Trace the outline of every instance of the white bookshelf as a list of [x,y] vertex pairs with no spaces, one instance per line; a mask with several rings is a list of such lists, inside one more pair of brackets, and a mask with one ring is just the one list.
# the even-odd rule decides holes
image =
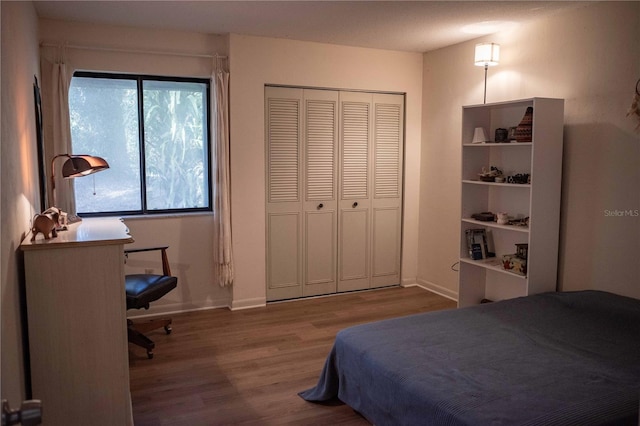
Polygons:
[[[463,107],[462,132],[461,220],[460,233],[460,266],[458,300],[459,307],[474,305],[483,299],[500,300],[556,290],[562,166],[564,100],[560,99],[532,98],[521,100]],[[518,126],[528,107],[533,107],[532,142],[487,143],[471,144],[475,127],[483,127],[492,140],[496,129]],[[485,229],[496,256],[480,260],[470,259],[465,231],[474,228]],[[516,253],[516,244],[528,243],[527,274],[523,275],[505,269],[502,265],[502,255]],[[486,182],[480,180],[478,175],[483,167],[488,170],[491,166],[498,167],[507,176],[518,174],[529,174],[531,178],[527,184]],[[473,219],[472,214],[488,211],[493,213],[506,212],[513,218],[529,217],[529,226],[499,225],[495,222],[486,222]]]

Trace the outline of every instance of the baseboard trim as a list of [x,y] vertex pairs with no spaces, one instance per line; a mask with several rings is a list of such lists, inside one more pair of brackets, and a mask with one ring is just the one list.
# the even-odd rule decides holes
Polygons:
[[458,302],[458,293],[451,290],[435,284],[422,279],[418,279],[415,285],[424,289],[432,292],[444,297],[452,300]]
[[231,303],[230,310],[234,311],[239,310],[255,308],[260,307],[266,307],[266,297],[261,297],[259,298],[253,298],[237,300],[233,300]]
[[403,277],[401,280],[400,286],[403,287],[413,287],[418,285],[417,283],[417,279],[416,277],[412,277],[406,278]]

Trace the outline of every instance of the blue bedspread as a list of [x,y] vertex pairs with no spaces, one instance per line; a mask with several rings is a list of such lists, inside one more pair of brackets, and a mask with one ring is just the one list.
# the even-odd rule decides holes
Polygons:
[[339,332],[316,387],[300,393],[305,400],[318,402],[339,399],[377,425],[607,425],[637,425],[640,400],[640,301],[600,291],[548,293],[455,310],[426,313],[351,327]]

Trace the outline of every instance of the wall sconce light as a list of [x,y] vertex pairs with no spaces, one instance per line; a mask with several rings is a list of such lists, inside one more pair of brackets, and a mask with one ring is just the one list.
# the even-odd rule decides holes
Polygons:
[[60,154],[55,156],[54,156],[51,162],[51,183],[53,207],[56,207],[57,202],[56,198],[55,169],[55,160],[61,157],[66,157],[67,159],[63,165],[62,170],[62,176],[65,178],[73,178],[85,176],[110,168],[108,164],[102,157],[86,155],[80,155]]
[[477,66],[484,66],[485,73],[484,86],[484,103],[486,103],[486,95],[487,75],[487,71],[489,66],[494,66],[498,65],[499,61],[499,52],[500,48],[499,44],[493,43],[480,43],[475,45],[475,57],[474,64]]

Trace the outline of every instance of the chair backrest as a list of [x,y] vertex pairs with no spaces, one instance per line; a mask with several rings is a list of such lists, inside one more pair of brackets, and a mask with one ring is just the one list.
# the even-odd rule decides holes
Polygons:
[[126,256],[128,257],[128,254],[133,253],[141,252],[156,251],[160,250],[161,252],[163,275],[167,276],[171,276],[171,272],[166,251],[168,248],[168,246],[162,246],[158,247],[143,248],[133,249],[128,249],[124,251]]

